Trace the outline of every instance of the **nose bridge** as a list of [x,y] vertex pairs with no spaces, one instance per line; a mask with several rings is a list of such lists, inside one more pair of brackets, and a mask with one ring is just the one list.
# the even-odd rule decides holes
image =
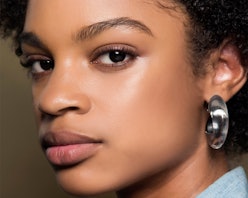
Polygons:
[[83,83],[81,82],[82,78],[81,75],[84,71],[79,71],[78,67],[75,63],[68,61],[62,62],[56,62],[54,69],[50,75],[48,80],[45,85],[41,88],[38,107],[42,112],[53,115],[58,115],[72,110],[79,113],[85,113],[89,111],[91,104],[86,92],[83,90]]

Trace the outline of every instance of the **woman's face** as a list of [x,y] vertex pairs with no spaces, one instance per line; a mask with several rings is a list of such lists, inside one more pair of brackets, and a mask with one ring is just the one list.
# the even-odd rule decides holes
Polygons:
[[191,162],[195,157],[200,149],[207,147],[204,132],[206,116],[203,106],[204,97],[203,80],[193,75],[189,59],[189,55],[185,32],[185,16],[177,10],[158,8],[153,1],[141,0],[73,0],[30,0],[23,34],[21,37],[23,54],[22,61],[27,66],[31,66],[33,99],[41,142],[47,158],[54,167],[59,184],[67,191],[76,194],[89,194],[121,189],[161,173],[167,179]]

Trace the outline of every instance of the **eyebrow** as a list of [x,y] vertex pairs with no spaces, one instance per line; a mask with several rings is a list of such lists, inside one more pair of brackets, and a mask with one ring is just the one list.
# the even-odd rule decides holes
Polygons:
[[35,33],[31,32],[22,32],[19,37],[18,40],[18,41],[21,47],[21,44],[25,44],[38,48],[42,49],[46,51],[49,51],[45,44],[41,41]]
[[[141,22],[137,20],[131,19],[127,17],[122,17],[120,18],[116,18],[108,20],[95,23],[85,27],[82,27],[79,31],[72,35],[72,39],[76,41],[81,41],[85,40],[90,39],[102,33],[103,32],[108,30],[112,28],[116,28],[122,26],[127,27],[125,28],[133,29],[146,34],[150,36],[154,36],[152,32],[146,25]],[[42,49],[46,51],[49,51],[45,44],[41,41],[35,33],[31,32],[24,32],[22,33],[21,33],[18,40],[19,40],[20,45],[25,44]]]
[[149,36],[153,36],[153,34],[151,30],[144,24],[141,22],[137,20],[131,19],[127,17],[119,17],[121,18],[116,18],[104,21],[98,22],[88,26],[82,28],[78,31],[76,35],[73,36],[77,42],[79,39],[80,41],[89,39],[94,37],[105,31],[106,31],[112,28],[116,28],[122,26],[126,27],[127,28],[132,29],[148,34]]

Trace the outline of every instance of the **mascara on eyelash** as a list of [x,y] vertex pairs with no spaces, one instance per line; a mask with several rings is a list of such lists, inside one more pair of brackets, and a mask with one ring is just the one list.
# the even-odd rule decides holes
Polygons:
[[133,57],[134,57],[138,55],[135,51],[134,47],[125,45],[124,44],[122,45],[110,45],[102,46],[93,51],[92,56],[91,54],[90,59],[91,61],[89,62],[94,62],[95,60],[96,59],[101,56],[108,53],[115,51],[120,51],[124,53],[128,54]]

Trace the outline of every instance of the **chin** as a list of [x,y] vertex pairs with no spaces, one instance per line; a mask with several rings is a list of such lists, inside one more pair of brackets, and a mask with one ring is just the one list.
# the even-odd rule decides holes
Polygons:
[[107,193],[112,192],[119,188],[119,187],[115,185],[115,182],[111,181],[111,178],[107,178],[107,175],[104,177],[99,176],[99,174],[91,174],[91,171],[79,171],[74,169],[76,168],[68,168],[66,169],[61,169],[56,171],[56,178],[57,182],[63,190],[64,191],[69,194],[78,197],[89,197],[103,194]]
[[111,190],[105,186],[102,185],[96,182],[97,183],[91,184],[86,184],[85,180],[83,183],[77,182],[77,184],[76,184],[73,182],[71,182],[71,178],[69,181],[64,181],[58,180],[58,183],[63,190],[64,191],[68,194],[78,197],[88,197],[95,196],[111,192]]

